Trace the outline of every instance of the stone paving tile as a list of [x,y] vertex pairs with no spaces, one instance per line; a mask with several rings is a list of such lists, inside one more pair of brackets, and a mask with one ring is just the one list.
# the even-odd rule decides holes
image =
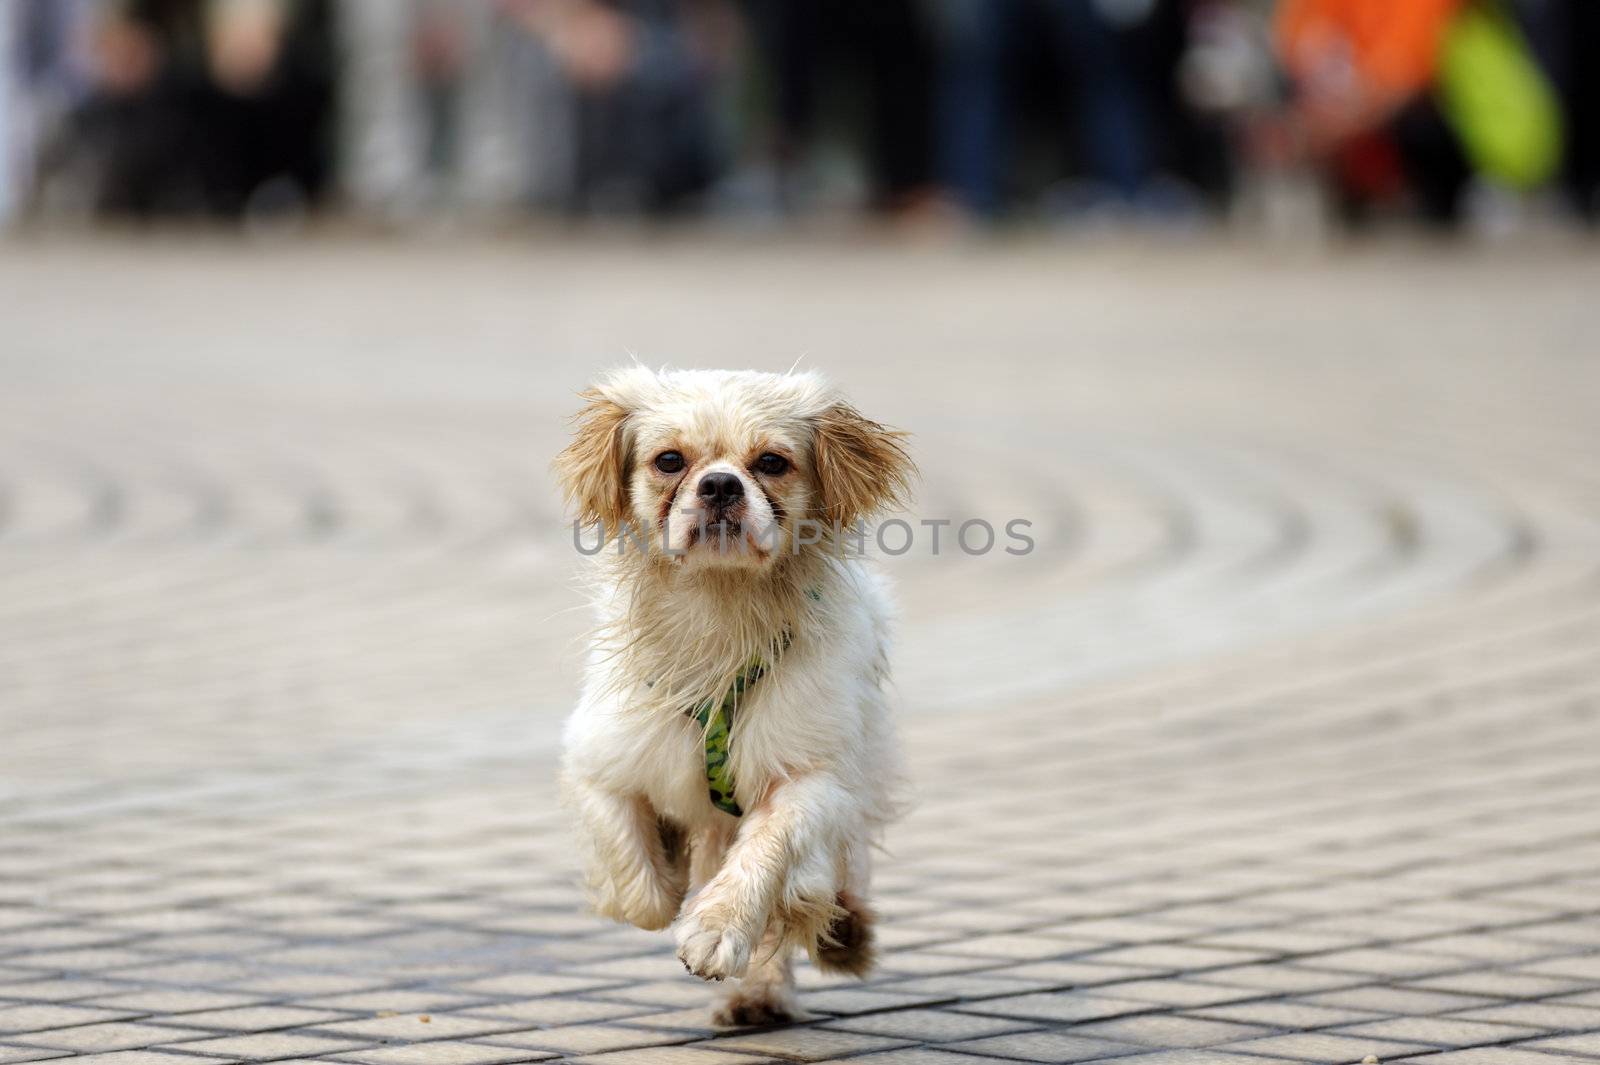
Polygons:
[[[1580,956],[1562,957],[1521,965],[1521,971],[1536,974],[1545,974],[1557,976],[1569,976],[1588,981],[1600,979],[1600,958],[1590,954]],[[1538,947],[1538,951],[1548,953],[1548,947]]]
[[[354,1049],[362,1045],[362,1041],[319,1035],[290,1032],[270,1032],[185,1041],[170,1048],[181,1053],[255,1061],[265,1061],[289,1058],[320,1056]],[[169,1049],[164,1045],[154,1048],[160,1050]]]
[[1590,922],[1578,918],[1519,926],[1510,933],[1513,937],[1529,941],[1570,946],[1579,945],[1590,947],[1600,947],[1600,931]]
[[[128,982],[187,987],[198,986],[227,986],[242,983],[250,974],[250,967],[242,963],[205,959],[170,962],[158,959],[138,964],[127,964],[117,958],[64,960],[51,958],[47,964],[52,967],[59,965],[102,967],[107,974]],[[34,959],[45,959],[47,955],[33,955]]]
[[691,983],[660,981],[648,981],[643,983],[604,989],[592,993],[594,997],[625,1003],[662,1008],[702,1005],[707,1001],[706,990]]
[[1102,1038],[1168,1048],[1212,1046],[1245,1040],[1265,1034],[1270,1030],[1259,1026],[1174,1015],[1143,1014],[1076,1026],[1075,1032]]
[[1450,1015],[1455,1018],[1550,1030],[1579,1030],[1600,1029],[1600,1008],[1546,1001],[1534,1003],[1523,1002],[1463,1011]]
[[114,1010],[72,1005],[39,1004],[29,1005],[0,1006],[0,1037],[50,1030],[75,1025],[85,1025],[139,1016],[136,1011]]
[[1156,981],[1143,980],[1123,982],[1103,989],[1105,996],[1163,1006],[1191,1008],[1203,1007],[1259,999],[1262,994],[1259,990],[1244,990],[1200,980],[1174,978]]
[[1299,996],[1298,1001],[1314,1005],[1362,1010],[1388,1014],[1426,1015],[1439,1014],[1492,1005],[1496,1001],[1490,998],[1384,985],[1356,988]]
[[1410,982],[1407,986],[1431,990],[1440,990],[1501,998],[1530,1000],[1577,992],[1585,987],[1583,981],[1544,976],[1511,970],[1495,971],[1479,970],[1472,972]]
[[189,1039],[205,1038],[203,1034],[174,1027],[139,1023],[111,1022],[35,1033],[14,1038],[17,1044],[88,1053],[130,1049],[141,1049],[161,1044],[174,1043]]
[[546,1027],[613,1020],[646,1015],[651,1012],[651,1007],[635,1003],[615,1002],[565,997],[552,997],[487,1004],[471,1007],[465,1015]]
[[15,964],[25,969],[52,971],[108,973],[145,967],[156,968],[167,960],[162,955],[122,948],[109,947],[66,950],[48,950],[19,954],[10,959]]
[[[950,953],[941,950],[909,948],[890,955],[885,968],[892,965],[894,973],[931,977],[940,976],[967,975],[994,970],[1002,962],[998,959]],[[1071,963],[1051,962],[1038,964],[1055,966]],[[1106,970],[1096,970],[1098,974]]]
[[1245,966],[1208,971],[1203,975],[1207,984],[1232,986],[1257,992],[1304,993],[1353,988],[1371,982],[1355,974],[1318,970],[1292,964],[1274,964]]
[[1341,1065],[1357,1062],[1368,1056],[1374,1056],[1385,1062],[1403,1055],[1431,1049],[1425,1045],[1372,1038],[1322,1033],[1296,1033],[1264,1037],[1235,1044],[1227,1049],[1243,1053],[1282,1057],[1294,1060]]
[[950,1000],[961,996],[957,992],[931,991],[920,993],[901,993],[909,990],[913,982],[896,983],[894,991],[842,987],[809,993],[805,997],[805,1008],[813,1013],[845,1016],[896,1009],[907,1009]]
[[1048,1032],[1036,1032],[996,1036],[948,1044],[946,1048],[954,1051],[1033,1062],[1070,1063],[1100,1060],[1128,1055],[1147,1048],[1131,1044],[1064,1033]]
[[1242,1055],[1210,1050],[1188,1049],[1178,1049],[1138,1055],[1116,1059],[1119,1065],[1288,1065],[1290,1059],[1267,1058],[1254,1055]]
[[82,1055],[73,1057],[74,1065],[147,1065],[196,1065],[200,1062],[213,1062],[217,1059],[155,1051],[137,1050]]
[[232,981],[228,986],[242,991],[255,992],[271,998],[308,998],[358,992],[375,991],[395,986],[397,982],[390,976],[308,972],[292,970],[275,972],[266,976],[252,976]]
[[1210,1019],[1289,1029],[1320,1029],[1378,1019],[1379,1015],[1369,1012],[1334,1008],[1291,1001],[1267,1001],[1190,1010],[1186,1015]]
[[1519,1040],[1528,1037],[1525,1029],[1510,1025],[1436,1017],[1397,1018],[1339,1028],[1333,1034],[1346,1034],[1361,1037],[1369,1036],[1405,1042],[1423,1042],[1453,1049]]
[[126,989],[126,985],[105,981],[74,979],[35,980],[0,984],[0,1001],[26,1001],[69,1002],[95,999],[97,1004],[104,1004],[100,1001],[103,997]]
[[382,1016],[356,1020],[324,1020],[309,1022],[305,1025],[322,1033],[369,1041],[403,1040],[408,1041],[462,1039],[514,1031],[526,1025],[519,1021],[454,1014],[423,1014],[404,1013],[391,1016]]
[[211,1010],[230,1009],[261,1004],[262,996],[219,991],[173,988],[149,988],[103,995],[92,1000],[93,1004],[100,1007],[158,1014],[177,1015],[200,1013]]
[[465,993],[481,993],[523,997],[530,997],[592,991],[598,989],[619,986],[623,981],[536,973],[508,973],[472,980],[455,982],[451,985],[454,990]]
[[328,1056],[322,1060],[352,1062],[361,1065],[504,1065],[508,1063],[545,1060],[558,1056],[552,1053],[516,1048],[497,1047],[473,1042],[441,1041],[415,1045],[382,1047]]
[[186,1012],[171,1018],[172,1022],[195,1028],[240,1032],[256,1032],[299,1027],[324,1027],[330,1024],[353,1020],[352,1013],[297,1007],[269,1006],[249,1006],[223,1009]]
[[1414,979],[1461,971],[1463,960],[1449,956],[1397,949],[1380,949],[1338,951],[1318,955],[1307,962],[1319,968],[1353,972],[1391,979]]
[[31,1062],[71,1056],[71,1052],[62,1050],[52,1050],[43,1048],[20,1046],[0,1045],[0,1063]]
[[1565,1052],[1584,1057],[1600,1058],[1600,1032],[1561,1036],[1553,1038],[1534,1040],[1520,1045],[1530,1049]]
[[957,999],[989,999],[1036,991],[1051,987],[1054,982],[1048,981],[1012,979],[1008,977],[985,973],[920,978],[898,981],[892,984],[893,991],[873,991],[869,994],[885,996],[884,1001],[891,1003],[905,995],[912,1003],[928,1001],[947,1001]]
[[1114,965],[1123,964],[1153,969],[1162,972],[1191,972],[1243,964],[1266,957],[1260,952],[1192,946],[1180,944],[1147,944],[1113,949],[1097,953],[1089,959],[1097,963]]
[[725,1030],[711,1026],[709,1013],[702,1005],[672,1010],[654,1011],[628,1017],[624,1019],[625,1026],[652,1029],[665,1029],[676,1032],[686,1032],[703,1036],[711,1036]]
[[944,944],[942,949],[946,952],[958,956],[976,955],[988,958],[1000,958],[1012,960],[1043,960],[1084,953],[1093,943],[1087,940],[1076,942],[1035,935],[990,935]]
[[565,1060],[586,1065],[760,1065],[777,1060],[773,1058],[718,1049],[715,1044],[685,1046],[667,1046],[626,1050],[569,1058]]
[[983,972],[962,974],[976,979],[982,977],[1032,981],[1047,987],[1094,987],[1125,982],[1156,975],[1159,970],[1148,967],[1104,964],[1096,960],[1074,960],[1014,965],[999,971],[991,969]]
[[852,1018],[827,1024],[825,1028],[871,1034],[922,1042],[937,1043],[964,1040],[1039,1027],[1039,1023],[934,1010],[910,1009]]
[[537,1049],[573,1055],[686,1042],[693,1038],[691,1034],[672,1030],[636,1028],[597,1024],[563,1026],[533,1031],[526,1031],[482,1036],[477,1041],[496,1046]]
[[915,1047],[868,1054],[848,1060],[858,1061],[866,1065],[978,1065],[986,1059],[964,1054],[953,1053],[930,1047]]
[[1037,993],[1028,995],[989,999],[953,1007],[964,1012],[1004,1017],[1027,1018],[1057,1022],[1074,1023],[1122,1016],[1128,1014],[1151,1012],[1159,1007],[1150,1002],[1079,993]]
[[294,1002],[295,1007],[359,1014],[444,1012],[452,1010],[464,1010],[505,1005],[485,996],[461,995],[441,991],[410,988],[323,996]]
[[769,1055],[785,1059],[810,1062],[902,1046],[907,1041],[874,1035],[817,1028],[787,1028],[719,1038],[710,1045],[716,1048]]
[[1387,1065],[1474,1065],[1592,1065],[1593,1058],[1571,1056],[1554,1051],[1542,1052],[1500,1047],[1448,1051],[1424,1057],[1409,1057],[1400,1059]]

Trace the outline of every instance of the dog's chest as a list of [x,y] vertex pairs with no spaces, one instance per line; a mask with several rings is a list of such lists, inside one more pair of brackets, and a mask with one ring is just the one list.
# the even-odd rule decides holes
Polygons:
[[753,698],[737,709],[726,745],[706,744],[706,729],[687,712],[653,719],[644,742],[629,745],[632,756],[627,764],[617,763],[612,769],[632,781],[634,789],[642,791],[658,812],[686,826],[710,823],[726,817],[712,799],[713,788],[727,790],[730,783],[740,805],[747,809],[770,785],[770,773],[759,753],[773,744],[767,717]]
[[[707,782],[706,753],[703,728],[687,714],[653,717],[644,733],[619,746],[606,772],[630,791],[642,792],[659,813],[685,826],[704,824],[725,816],[712,805]],[[737,761],[730,758],[730,769],[737,773]]]

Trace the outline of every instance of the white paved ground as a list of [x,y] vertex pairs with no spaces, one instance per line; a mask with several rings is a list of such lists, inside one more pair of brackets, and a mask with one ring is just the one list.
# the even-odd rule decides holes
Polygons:
[[[0,1063],[79,1055],[129,1065],[288,1059],[475,1065],[581,1055],[622,1064],[860,1058],[878,1065],[979,1065],[989,1059],[1212,1065],[1413,1060],[1439,1065],[1556,1065],[1600,1059],[1600,264],[1592,249],[1347,251],[1320,258],[1263,249],[1024,246],[924,249],[671,241],[637,243],[198,245],[170,241],[0,246]],[[664,941],[583,916],[548,776],[584,623],[571,548],[546,470],[586,376],[632,351],[648,362],[785,368],[800,356],[840,378],[869,413],[914,431],[924,477],[915,517],[1033,521],[1033,554],[892,558],[906,612],[896,670],[921,805],[894,835],[879,878],[888,955],[864,987],[805,977],[813,1024],[761,1033],[714,1033]]]

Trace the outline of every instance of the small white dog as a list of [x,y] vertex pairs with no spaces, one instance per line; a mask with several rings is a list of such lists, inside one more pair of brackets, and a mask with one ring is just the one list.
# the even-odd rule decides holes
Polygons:
[[613,372],[586,393],[574,438],[555,465],[582,522],[601,525],[616,541],[601,551],[600,619],[579,704],[566,726],[563,794],[581,820],[588,886],[597,912],[651,931],[673,924],[680,961],[707,980],[734,979],[712,1015],[722,1025],[774,1023],[798,1017],[789,956],[798,945],[823,969],[862,975],[872,966],[872,916],[866,905],[870,849],[893,810],[899,758],[884,694],[889,606],[882,582],[853,549],[852,530],[873,512],[904,500],[912,468],[900,433],[863,418],[816,373],[653,371],[640,367]]

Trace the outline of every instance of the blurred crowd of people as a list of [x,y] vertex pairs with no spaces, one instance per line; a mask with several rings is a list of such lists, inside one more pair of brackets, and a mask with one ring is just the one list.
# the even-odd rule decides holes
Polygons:
[[1477,190],[1548,203],[1593,223],[1600,212],[1600,2],[1593,0],[563,0],[0,0],[0,219],[50,215],[274,219],[331,209],[399,221],[449,211],[539,210],[574,216],[716,216],[762,220],[864,210],[907,224],[1122,221],[1180,225],[1237,210],[1281,182],[1312,183],[1348,223],[1404,214],[1444,227],[1458,224]]

